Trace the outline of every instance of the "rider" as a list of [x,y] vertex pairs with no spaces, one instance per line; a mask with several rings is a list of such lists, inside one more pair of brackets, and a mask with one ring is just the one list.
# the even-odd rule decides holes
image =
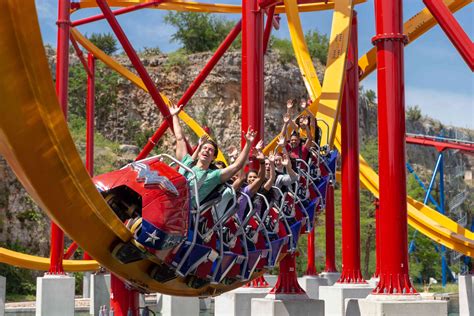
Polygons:
[[[250,127],[243,136],[245,140],[245,145],[241,152],[235,161],[227,167],[223,169],[210,169],[211,162],[217,157],[218,152],[218,148],[216,143],[210,139],[205,140],[200,147],[195,160],[188,154],[184,135],[179,121],[178,114],[181,109],[173,104],[170,107],[170,113],[173,118],[173,124],[176,140],[176,158],[182,162],[186,166],[192,169],[197,177],[189,183],[192,187],[196,182],[200,201],[204,200],[216,187],[225,182],[235,175],[239,170],[243,168],[248,156],[252,143],[256,136],[256,132]],[[183,168],[179,168],[179,172],[185,176],[189,180],[193,177],[192,173],[188,172]],[[193,197],[193,204],[195,204],[195,198]]]

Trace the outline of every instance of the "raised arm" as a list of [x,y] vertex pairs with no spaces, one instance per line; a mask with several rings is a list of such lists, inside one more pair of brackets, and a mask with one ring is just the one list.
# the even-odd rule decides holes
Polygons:
[[250,196],[252,196],[257,193],[261,186],[265,180],[265,158],[264,154],[260,151],[259,153],[258,151],[256,158],[259,162],[259,170],[257,175],[257,179],[251,184],[250,183],[248,189],[249,187]]
[[275,156],[273,152],[269,155],[268,159],[270,163],[270,176],[267,180],[264,185],[264,189],[267,191],[270,191],[273,186],[275,182],[276,176],[274,160],[275,162]]
[[301,121],[301,127],[305,130],[307,138],[306,137],[306,141],[304,145],[306,148],[310,148],[312,145],[313,137],[311,131],[309,127],[309,118],[307,117]]
[[239,170],[243,168],[248,158],[252,142],[254,141],[256,136],[256,132],[249,127],[249,129],[245,135],[244,133],[244,138],[246,142],[244,147],[239,155],[235,161],[230,165],[222,170],[221,175],[221,182],[225,182],[238,172]]
[[289,155],[284,154],[282,157],[282,164],[286,169],[287,174],[289,175],[291,179],[296,180],[298,176],[298,174],[293,170],[291,162],[288,156]]
[[181,108],[176,106],[173,104],[171,104],[170,109],[170,114],[172,115],[173,119],[173,127],[176,140],[176,157],[178,160],[182,160],[184,156],[188,153],[186,143],[182,129],[182,128],[179,121],[178,114],[180,112]]
[[192,159],[194,160],[197,159],[199,153],[204,143],[208,140],[209,140],[209,136],[205,134],[202,136],[201,136],[198,142],[198,144],[194,151],[192,155]]

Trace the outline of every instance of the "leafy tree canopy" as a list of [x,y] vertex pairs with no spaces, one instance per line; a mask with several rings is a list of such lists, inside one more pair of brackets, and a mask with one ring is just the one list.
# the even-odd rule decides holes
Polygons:
[[235,22],[215,17],[207,13],[183,12],[169,12],[165,17],[165,22],[175,27],[177,30],[172,36],[172,40],[181,43],[185,51],[188,53],[202,52],[215,50],[221,42],[227,35],[233,26]]
[[110,55],[114,54],[118,49],[117,45],[117,41],[115,37],[110,33],[92,33],[88,38],[92,43],[107,54]]

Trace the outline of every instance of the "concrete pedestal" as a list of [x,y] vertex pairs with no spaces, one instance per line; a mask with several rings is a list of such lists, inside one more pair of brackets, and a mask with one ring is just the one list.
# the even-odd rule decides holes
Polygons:
[[319,275],[319,276],[328,280],[328,284],[326,285],[330,286],[336,283],[339,279],[341,275],[341,273],[339,272],[321,272]]
[[276,275],[264,274],[265,281],[266,280],[269,284],[272,289],[275,285],[277,281],[278,277],[278,275]]
[[269,295],[264,298],[253,298],[251,304],[251,315],[256,316],[325,316],[325,310],[324,303],[322,300],[310,299],[306,294],[301,294],[297,295],[278,295],[276,298],[275,295]]
[[36,302],[36,315],[39,316],[43,315],[54,316],[74,316],[75,304],[74,298],[75,294],[75,278],[64,275],[46,275],[43,277],[37,277]]
[[269,287],[267,288],[239,288],[235,290],[221,294],[220,296],[215,297],[214,310],[214,314],[217,316],[251,316],[251,300],[254,298],[264,298],[268,293],[272,289]]
[[447,301],[441,300],[422,300],[420,295],[411,296],[393,295],[370,295],[365,299],[358,300],[360,315],[369,316],[388,316],[405,315],[428,316],[446,316],[448,312]]
[[91,277],[90,304],[90,308],[89,312],[91,315],[98,316],[100,312],[101,307],[105,306],[107,311],[111,310],[110,309],[110,296],[111,292],[110,287],[111,287],[110,274],[92,274]]
[[368,284],[373,287],[375,288],[377,285],[379,281],[379,278],[371,277],[368,281],[367,279]]
[[346,305],[345,300],[349,298],[366,298],[372,291],[374,288],[366,284],[355,284],[353,285],[336,283],[335,285],[331,286],[323,286],[319,287],[319,298],[325,302],[325,308],[326,316],[341,316],[345,315]]
[[298,282],[303,289],[304,289],[310,299],[319,299],[319,287],[322,286],[328,286],[328,279],[317,276],[304,276],[299,278],[298,277]]
[[85,272],[83,276],[83,293],[82,297],[85,298],[90,298],[91,286],[91,272]]
[[212,299],[213,298],[201,298],[200,301],[200,310],[204,311],[209,310],[211,309]]
[[0,276],[0,315],[4,315],[5,311],[5,305],[6,287],[6,278],[2,276]]
[[458,277],[459,297],[459,308],[460,316],[474,315],[474,285],[473,278],[474,280],[474,275],[463,275]]
[[163,301],[163,294],[159,293],[157,293],[156,296],[156,307],[157,305],[156,309],[159,313],[160,312],[162,311]]
[[178,296],[162,295],[162,308],[161,312],[162,316],[175,316],[179,315],[194,316],[198,316],[200,311],[200,307],[199,298],[195,297],[182,297]]

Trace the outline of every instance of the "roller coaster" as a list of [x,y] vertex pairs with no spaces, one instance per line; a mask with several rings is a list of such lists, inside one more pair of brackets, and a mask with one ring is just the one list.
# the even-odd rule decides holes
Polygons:
[[[351,27],[356,20],[355,6],[363,1],[344,0],[334,1],[256,1],[238,5],[200,3],[188,1],[100,0],[59,1],[58,71],[55,91],[45,55],[33,0],[23,1],[8,0],[0,2],[0,111],[0,151],[30,195],[59,227],[95,260],[60,260],[57,270],[51,268],[50,260],[0,248],[0,261],[15,266],[58,273],[64,271],[93,271],[102,266],[138,291],[185,296],[214,296],[241,286],[258,277],[295,251],[299,236],[313,230],[316,212],[325,210],[327,190],[340,178],[336,173],[336,161],[342,149],[341,114],[346,73],[348,65],[358,69],[358,80],[362,80],[377,68],[377,48],[373,48],[357,61],[357,54],[350,53]],[[215,210],[221,201],[222,190],[230,186],[225,183],[204,199],[199,199],[198,188],[177,172],[177,167],[191,170],[174,157],[164,154],[148,158],[151,150],[170,125],[169,101],[153,83],[115,17],[138,9],[149,9],[242,14],[242,19],[233,29],[177,104],[186,105],[212,68],[242,29],[243,35],[243,52],[257,47],[263,57],[277,13],[286,16],[297,61],[312,104],[307,109],[328,128],[323,128],[321,142],[312,150],[308,161],[297,160],[298,182],[286,192],[274,188],[278,196],[274,201],[265,200],[263,209],[254,208],[250,197],[243,192],[234,191],[223,215]],[[82,162],[68,130],[64,114],[67,102],[67,73],[69,40],[75,48],[84,66],[88,66],[78,45],[139,88],[149,93],[164,118],[163,123],[134,162],[119,170],[92,178]],[[408,224],[441,245],[468,256],[474,256],[474,233],[428,206],[406,196]],[[322,85],[319,81],[304,39],[299,13],[317,10],[333,10],[333,18],[327,64]],[[242,80],[242,127],[254,126],[263,136],[263,91],[256,91],[263,82],[263,62],[253,55],[255,64],[243,71],[243,78],[261,78],[256,89],[252,80]],[[133,64],[136,74],[102,51],[77,30],[76,26],[106,18]],[[425,8],[403,24],[403,37],[391,40],[410,44],[438,23],[435,12]],[[379,177],[360,155],[358,164],[360,184],[378,198],[380,194]],[[424,1],[428,8],[435,2],[451,14],[468,5],[470,0]],[[99,7],[103,14],[72,22],[69,17],[83,8]],[[178,116],[200,137],[206,134],[205,130],[183,110]],[[247,28],[254,24],[246,11],[259,12],[261,34],[257,36]],[[249,201],[245,217],[238,218],[236,204],[239,197]],[[472,70],[472,52],[462,53],[462,46],[460,52]],[[276,137],[263,151],[267,153],[276,148]],[[373,40],[375,44],[385,40],[383,34]],[[224,154],[219,151],[218,160],[226,161]],[[247,40],[255,46],[245,48]],[[196,205],[188,202],[192,195]],[[114,12],[109,7],[122,7]]]

